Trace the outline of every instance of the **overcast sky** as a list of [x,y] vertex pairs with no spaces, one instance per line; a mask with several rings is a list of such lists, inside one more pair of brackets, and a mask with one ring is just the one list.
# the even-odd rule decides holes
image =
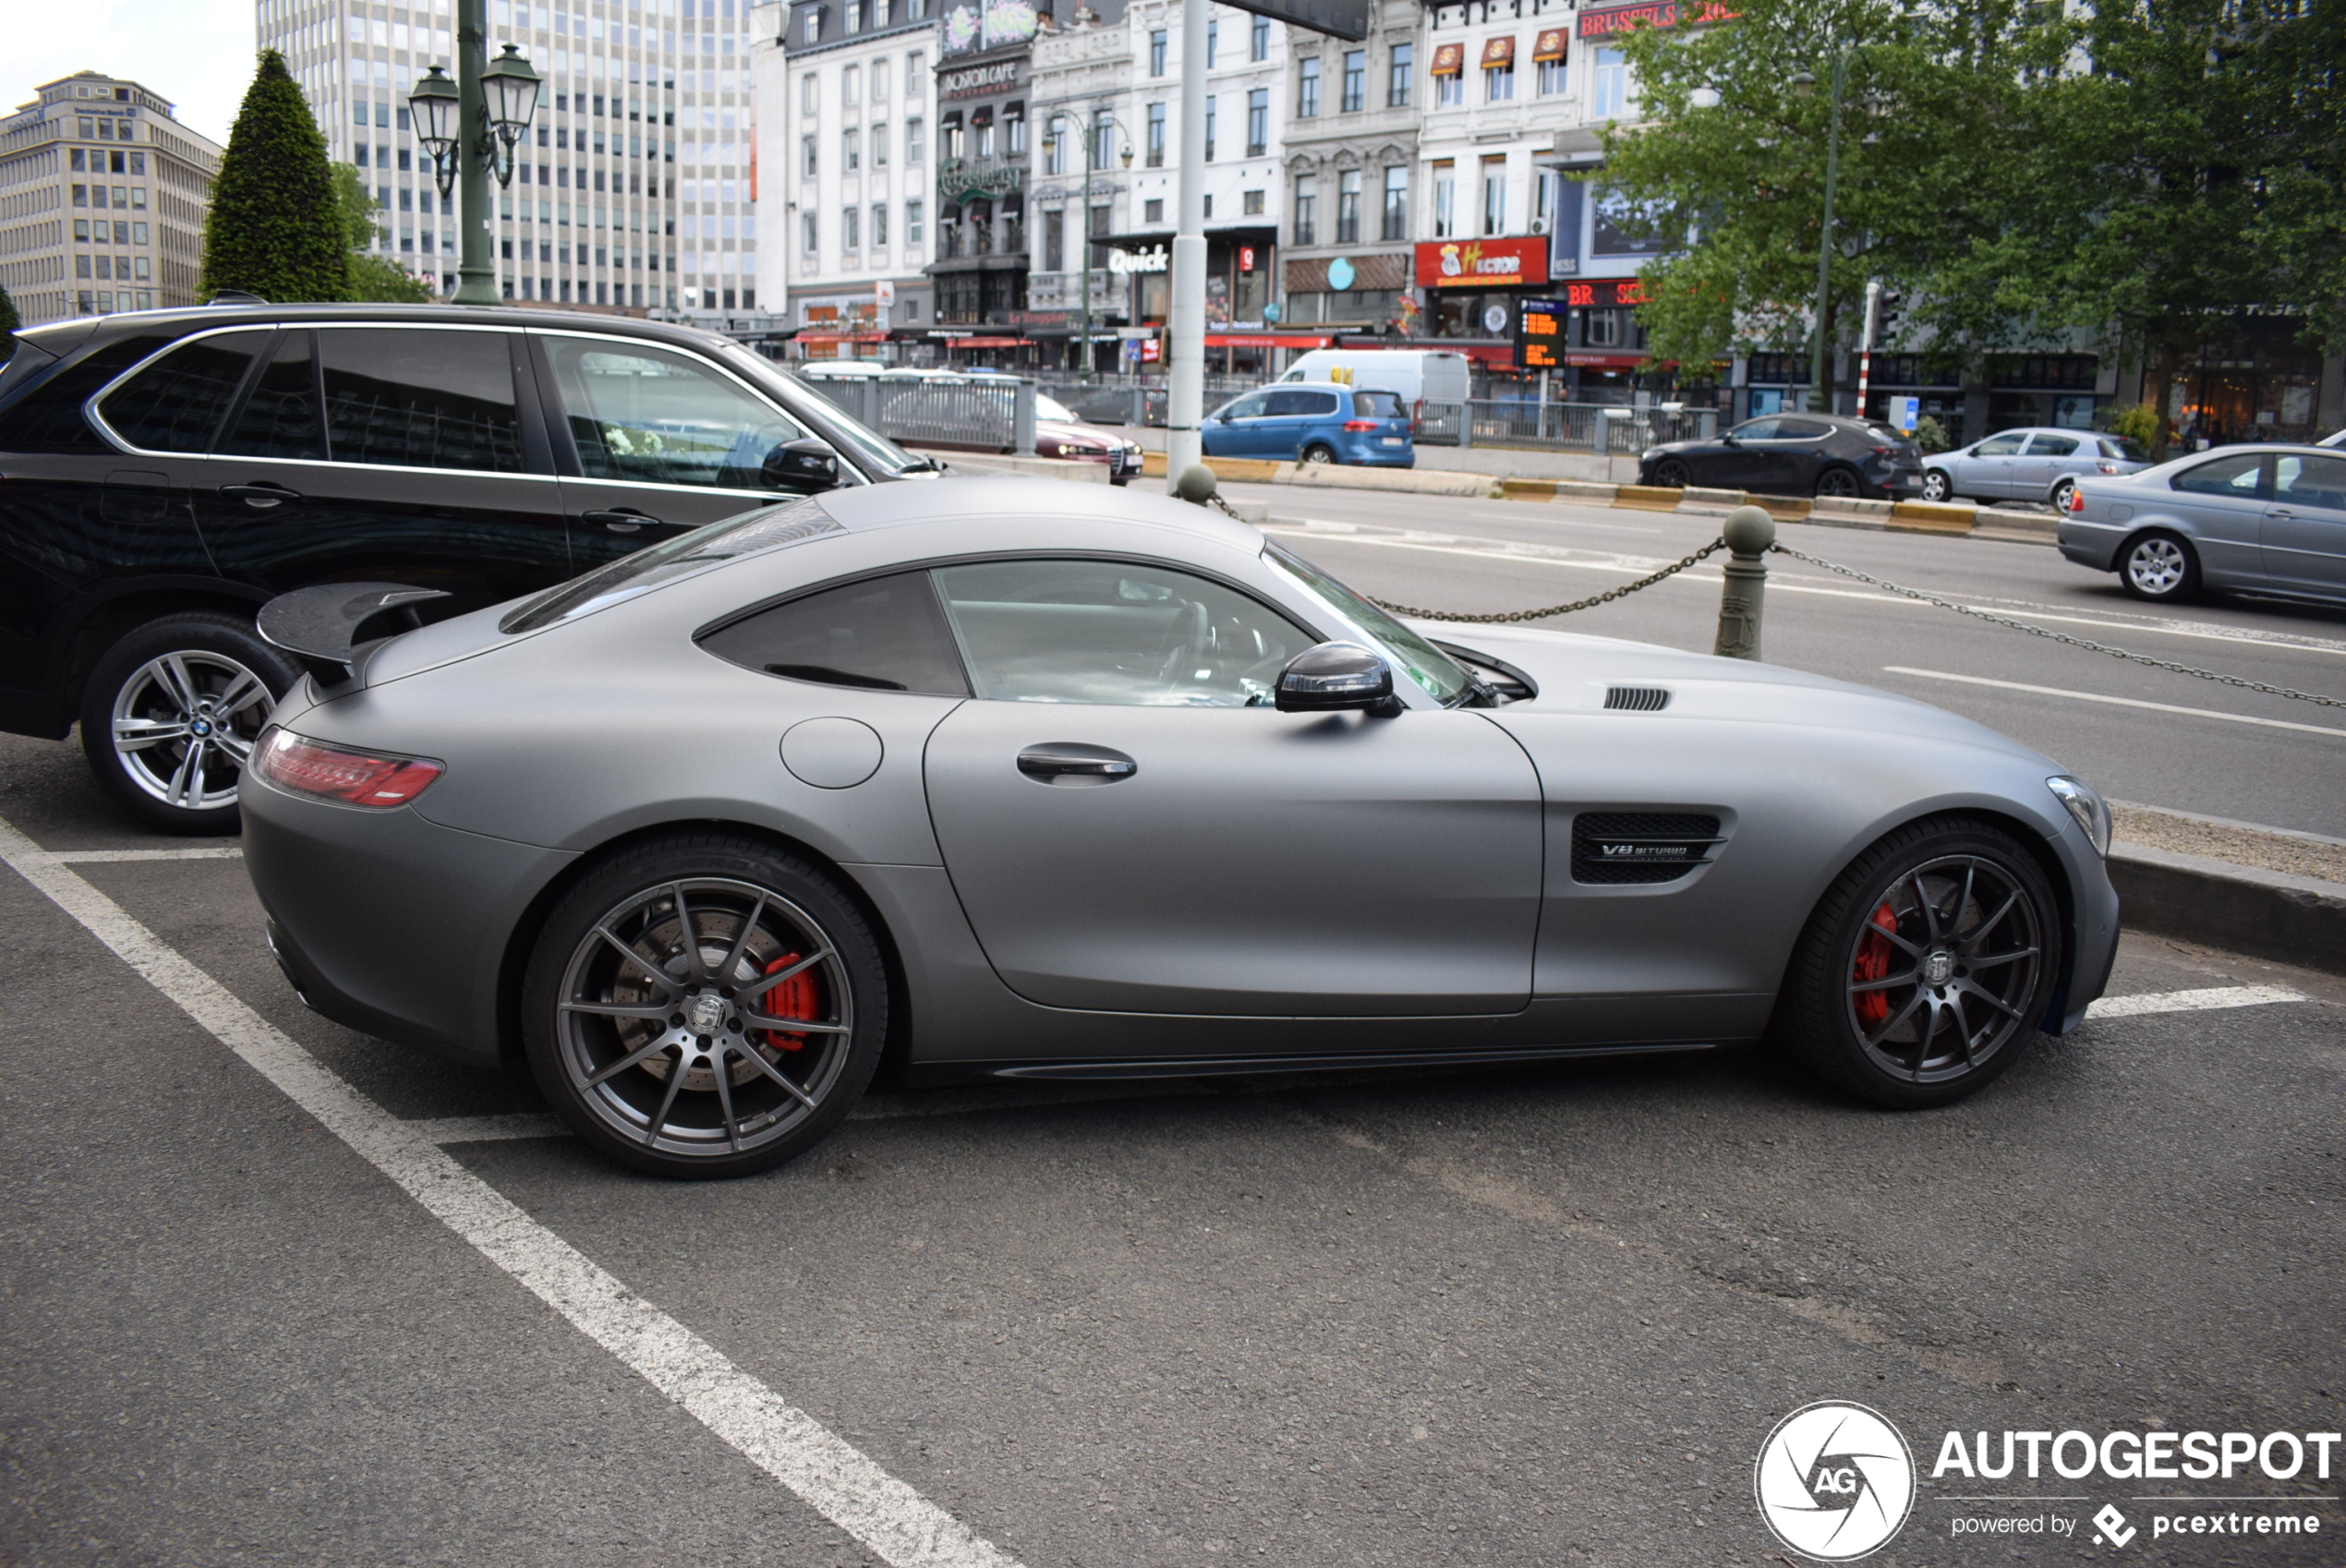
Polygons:
[[135,79],[174,104],[178,120],[223,145],[253,71],[256,20],[253,0],[28,0],[9,6],[8,46],[0,55],[0,107],[9,111],[31,99],[38,85],[85,69]]

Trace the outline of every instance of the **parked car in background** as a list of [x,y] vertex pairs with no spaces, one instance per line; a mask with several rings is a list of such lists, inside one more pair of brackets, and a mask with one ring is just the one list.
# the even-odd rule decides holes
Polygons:
[[1097,462],[1106,465],[1111,485],[1126,485],[1140,472],[1143,451],[1138,442],[1103,426],[1082,419],[1055,397],[1039,392],[1036,399],[1035,452],[1037,456]]
[[937,471],[877,436],[757,355],[713,332],[617,318],[436,307],[238,306],[90,318],[24,330],[0,384],[0,730],[63,740],[78,720],[90,766],[116,800],[157,826],[178,832],[236,831],[241,770],[272,703],[296,680],[296,666],[256,634],[254,611],[273,596],[312,584],[392,580],[439,592],[419,607],[428,621],[535,591],[651,543],[774,500]]
[[1413,420],[1400,394],[1388,391],[1356,391],[1340,385],[1296,386],[1278,384],[1236,397],[1208,416],[1201,433],[1205,455],[1290,460],[1307,464],[1345,464],[1403,467],[1414,466]]
[[2149,454],[2132,440],[2092,431],[2052,428],[2024,428],[2002,431],[1970,445],[1931,456],[1923,476],[1923,499],[1941,502],[1959,499],[2041,501],[2064,511],[2077,478],[2090,475],[2106,476],[2137,473],[2150,465]]
[[1423,404],[1463,404],[1470,398],[1470,364],[1464,355],[1448,350],[1331,349],[1310,350],[1298,357],[1280,378],[1282,383],[1334,383],[1397,393],[1413,420],[1421,420]]
[[1921,458],[1907,436],[1887,423],[1820,414],[1781,414],[1753,418],[1711,438],[1660,443],[1640,455],[1640,483],[1665,488],[1704,487],[1783,495],[1902,499],[1918,491],[1921,482]]
[[2346,452],[2313,446],[2256,445],[2195,453],[2129,476],[2078,478],[2057,528],[2062,555],[2096,571],[2116,572],[2127,592],[2156,602],[2186,599],[2203,589],[2240,589],[2331,602],[2346,602]]

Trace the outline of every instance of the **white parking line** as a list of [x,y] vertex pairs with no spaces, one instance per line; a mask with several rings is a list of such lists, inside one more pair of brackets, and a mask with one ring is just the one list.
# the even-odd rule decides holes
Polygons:
[[2226,1009],[2309,1000],[2304,995],[2276,986],[2249,985],[2106,997],[2088,1005],[2086,1019],[2094,1020],[2161,1013]]
[[53,864],[240,859],[243,853],[239,845],[163,849],[92,850],[47,851],[33,850],[30,857],[37,863]]
[[360,1094],[236,996],[5,821],[0,821],[0,858],[76,920],[187,1015],[481,1253],[729,1443],[887,1562],[901,1568],[1018,1568],[1014,1561],[743,1369],[704,1340],[638,1296],[417,1131]]
[[2330,736],[2346,740],[2346,730],[2129,698],[1906,667],[1884,666],[1886,672],[2108,705]]

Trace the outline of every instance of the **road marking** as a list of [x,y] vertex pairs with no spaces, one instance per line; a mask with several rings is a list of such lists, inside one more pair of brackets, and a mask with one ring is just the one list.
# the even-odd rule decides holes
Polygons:
[[0,857],[224,1044],[464,1239],[723,1440],[895,1568],[1018,1568],[1010,1558],[743,1369],[682,1323],[645,1300],[417,1131],[369,1101],[85,880],[0,819]]
[[2086,1017],[2092,1020],[2162,1013],[2216,1010],[2309,1000],[2306,995],[2277,986],[2248,985],[2105,997],[2089,1004]]
[[2325,735],[2346,740],[2346,730],[2129,698],[1905,667],[1884,666],[1884,671],[1920,678],[1956,682],[2088,702]]
[[98,850],[46,851],[32,850],[29,858],[37,863],[51,864],[242,859],[241,846],[212,846],[166,849]]

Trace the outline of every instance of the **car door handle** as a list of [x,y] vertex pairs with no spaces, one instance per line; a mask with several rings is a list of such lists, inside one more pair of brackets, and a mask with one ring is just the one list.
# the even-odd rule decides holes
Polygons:
[[220,487],[218,492],[224,498],[242,499],[248,505],[260,509],[269,509],[288,501],[302,500],[300,493],[269,481],[233,484]]
[[662,520],[630,509],[589,511],[582,514],[581,522],[590,525],[599,525],[614,533],[634,533],[646,525],[659,525]]
[[2273,507],[2268,510],[2267,516],[2277,519],[2294,519],[2298,513],[2289,509],[2279,507]]
[[1022,773],[1043,783],[1104,784],[1120,781],[1137,773],[1137,763],[1126,754],[1106,748],[1081,743],[1044,743],[1027,748],[1018,754],[1017,766]]

